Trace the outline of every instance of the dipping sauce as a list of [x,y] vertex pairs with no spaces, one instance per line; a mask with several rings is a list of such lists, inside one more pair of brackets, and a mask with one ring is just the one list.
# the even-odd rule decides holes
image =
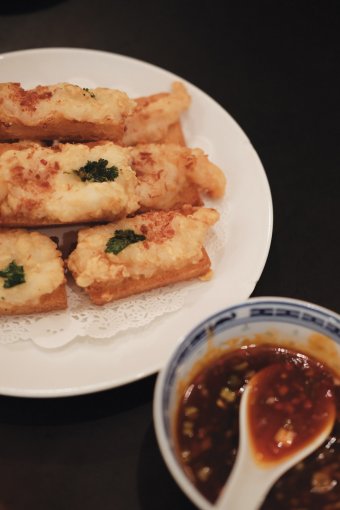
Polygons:
[[[340,389],[332,372],[317,360],[289,349],[267,345],[245,347],[229,352],[209,363],[188,383],[180,399],[175,427],[178,456],[186,473],[201,493],[212,502],[216,500],[232,468],[238,449],[238,419],[240,399],[246,385],[258,371],[263,370],[254,380],[258,382],[259,389],[250,419],[254,447],[263,461],[269,462],[286,453],[291,447],[302,445],[308,432],[309,438],[317,433],[319,420],[325,419],[325,414],[333,412],[332,401],[336,403],[338,413],[332,433],[324,445],[303,461],[286,473],[273,487],[262,507],[264,509],[335,510],[340,508]],[[269,377],[272,381],[261,386],[262,372],[264,381]],[[290,383],[285,385],[288,376]]]

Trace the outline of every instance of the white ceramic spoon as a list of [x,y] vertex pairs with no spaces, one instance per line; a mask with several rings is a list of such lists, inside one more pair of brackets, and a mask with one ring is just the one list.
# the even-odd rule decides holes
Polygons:
[[[241,399],[240,408],[240,438],[238,454],[232,471],[225,486],[224,486],[218,499],[214,506],[214,510],[256,510],[260,507],[271,487],[285,472],[310,454],[324,442],[331,431],[333,427],[336,413],[335,408],[328,414],[328,418],[324,422],[323,427],[316,436],[312,437],[310,442],[304,445],[289,456],[275,462],[264,464],[257,462],[254,455],[250,437],[248,412],[249,406],[249,398],[251,394],[253,386],[250,382],[246,387]],[[251,381],[254,382],[255,378],[262,372],[258,372]]]

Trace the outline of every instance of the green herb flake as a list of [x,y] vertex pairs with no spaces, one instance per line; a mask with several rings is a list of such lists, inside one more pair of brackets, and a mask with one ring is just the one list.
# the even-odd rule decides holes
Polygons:
[[105,252],[108,253],[118,254],[128,246],[135,243],[146,240],[146,237],[143,235],[137,234],[132,230],[116,230],[115,235],[108,240],[106,246]]
[[24,267],[17,265],[14,259],[6,268],[0,271],[0,277],[5,279],[3,286],[5,288],[10,288],[20,284],[25,283]]
[[90,95],[90,97],[95,99],[96,97],[94,93],[88,88],[84,88],[82,89]]
[[89,161],[82,167],[77,170],[73,170],[73,173],[77,175],[83,182],[87,181],[94,182],[101,182],[114,181],[118,177],[119,171],[116,166],[112,166],[107,169],[108,161],[102,158],[97,161]]

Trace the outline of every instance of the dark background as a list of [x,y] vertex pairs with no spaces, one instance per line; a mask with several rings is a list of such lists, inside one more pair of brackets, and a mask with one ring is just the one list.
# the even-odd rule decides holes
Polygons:
[[[340,276],[339,251],[340,214],[339,139],[339,1],[231,2],[176,0],[171,2],[127,0],[70,0],[49,2],[11,2],[0,6],[0,52],[29,48],[54,46],[94,48],[132,56],[166,68],[195,84],[217,100],[236,120],[249,136],[265,167],[273,195],[274,211],[274,228],[272,244],[267,264],[253,295],[282,295],[308,300],[340,312]],[[52,400],[30,400],[0,397],[0,510],[127,509],[191,509],[191,505],[176,486],[161,459],[152,426],[152,399],[155,375],[144,380],[118,389],[84,397]]]

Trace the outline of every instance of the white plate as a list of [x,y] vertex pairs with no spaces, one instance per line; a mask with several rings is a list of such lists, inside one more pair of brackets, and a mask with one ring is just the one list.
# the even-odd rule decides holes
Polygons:
[[225,200],[228,200],[228,242],[218,262],[213,280],[207,284],[202,285],[202,290],[189,299],[180,311],[164,315],[143,328],[128,331],[111,340],[93,341],[89,338],[82,338],[59,350],[50,352],[39,348],[30,342],[19,342],[8,345],[0,344],[0,394],[21,396],[52,397],[83,394],[114,387],[136,380],[159,370],[182,337],[194,324],[215,312],[231,304],[249,297],[263,269],[269,250],[272,232],[272,204],[270,191],[264,170],[256,153],[243,131],[224,109],[202,91],[174,74],[149,64],[120,55],[82,49],[53,48],[21,51],[0,55],[0,80],[21,82],[25,88],[41,84],[49,84],[65,81],[76,83],[84,87],[104,86],[122,89],[133,97],[169,90],[171,82],[179,79],[185,82],[192,97],[192,106],[182,119],[188,145],[201,146],[209,155],[210,159],[225,170],[228,181],[228,190]]

